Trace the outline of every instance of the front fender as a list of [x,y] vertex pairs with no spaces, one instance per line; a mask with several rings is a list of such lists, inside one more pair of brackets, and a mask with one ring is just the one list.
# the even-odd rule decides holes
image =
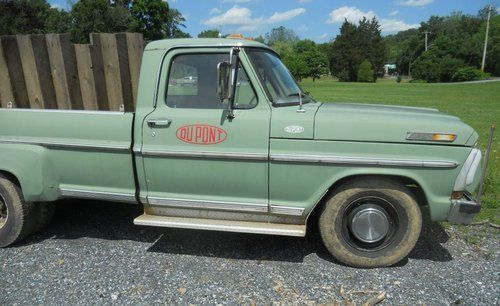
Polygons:
[[19,181],[26,201],[54,201],[58,199],[59,195],[57,180],[54,173],[51,169],[50,161],[48,158],[47,149],[40,146],[17,144],[0,144],[0,172],[10,173]]
[[307,214],[311,213],[321,201],[325,193],[325,190],[332,191],[332,188],[339,186],[338,182],[344,182],[359,177],[375,176],[393,178],[396,180],[402,180],[415,183],[421,188],[429,206],[431,219],[436,221],[441,220],[445,220],[451,206],[450,195],[452,187],[451,183],[442,185],[434,184],[429,179],[424,170],[416,171],[413,169],[388,168],[346,168],[339,171],[334,174],[322,184],[309,201],[309,203],[317,203],[309,208]]
[[[342,180],[356,176],[371,176],[376,175],[383,176],[402,177],[414,182],[420,186],[424,193],[430,209],[431,218],[436,221],[445,220],[451,206],[450,198],[455,180],[464,161],[472,149],[468,147],[450,146],[437,146],[390,143],[349,142],[271,139],[270,156],[284,156],[289,158],[271,160],[270,164],[269,187],[270,205],[304,208],[304,217],[313,210],[326,192]],[[324,162],[315,158],[327,156],[339,157],[352,160],[350,162]],[[381,159],[395,162],[385,165],[357,162],[364,159]],[[413,165],[398,164],[398,160],[415,161]],[[443,162],[445,166],[436,165],[431,162]],[[315,156],[311,159],[304,159],[304,156]]]

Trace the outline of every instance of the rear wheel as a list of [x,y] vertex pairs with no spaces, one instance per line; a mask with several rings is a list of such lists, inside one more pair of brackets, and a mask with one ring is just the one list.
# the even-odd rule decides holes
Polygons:
[[403,259],[414,247],[419,237],[422,223],[420,210],[410,191],[404,186],[394,181],[386,179],[358,179],[341,186],[335,194],[329,198],[322,210],[319,222],[321,236],[325,245],[332,255],[342,262],[351,266],[369,268],[393,265]]
[[24,201],[21,190],[16,184],[4,177],[0,175],[0,247],[5,247],[10,245],[23,239],[33,231],[35,223],[34,212],[34,206],[32,203]]

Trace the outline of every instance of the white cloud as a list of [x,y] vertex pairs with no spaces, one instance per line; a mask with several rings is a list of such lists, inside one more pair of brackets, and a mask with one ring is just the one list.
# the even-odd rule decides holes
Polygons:
[[407,0],[403,2],[399,5],[408,6],[416,7],[421,6],[425,6],[435,1],[433,0]]
[[[344,6],[332,11],[329,15],[329,19],[325,22],[330,24],[337,23],[342,23],[346,19],[350,22],[354,23],[358,23],[364,17],[371,19],[378,16],[372,11],[364,12],[355,7]],[[419,26],[418,24],[408,24],[401,20],[395,19],[387,19],[381,18],[379,21],[382,32],[394,32],[406,30],[411,28],[415,28]]]
[[251,1],[249,0],[221,0],[222,3],[245,3]]
[[271,16],[267,18],[262,17],[254,18],[250,9],[235,5],[227,11],[223,13],[203,21],[205,25],[214,27],[223,26],[235,26],[240,31],[252,31],[263,25],[280,23],[294,18],[299,15],[303,14],[306,10],[303,8],[298,8],[283,12],[276,12]]
[[496,10],[499,14],[500,12],[500,7],[497,7]]
[[419,24],[408,24],[403,21],[395,19],[381,19],[380,22],[382,32],[395,32],[407,30],[411,28],[418,28]]
[[321,40],[323,39],[325,39],[330,35],[328,33],[325,33],[316,37]]
[[63,8],[61,5],[53,3],[52,4],[51,2],[50,7],[54,9],[62,10]]
[[371,19],[377,15],[372,11],[364,12],[354,7],[344,6],[334,10],[329,14],[329,19],[325,22],[330,24],[337,23],[342,23],[346,18],[350,22],[356,23],[360,21],[364,17]]
[[298,8],[290,10],[283,12],[275,12],[267,21],[268,24],[280,23],[294,18],[300,15],[305,13],[306,10],[303,8]]
[[391,11],[389,14],[389,16],[394,16],[398,14],[400,12],[397,10],[393,10],[395,11]]
[[221,14],[219,13],[223,12],[219,9],[214,7],[215,8],[213,8],[209,11],[209,15]]

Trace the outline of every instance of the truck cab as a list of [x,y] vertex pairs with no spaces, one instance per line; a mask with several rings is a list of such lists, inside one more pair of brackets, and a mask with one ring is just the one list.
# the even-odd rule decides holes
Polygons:
[[[316,217],[325,246],[337,259],[351,266],[372,267],[392,265],[407,255],[416,243],[421,229],[421,209],[428,209],[433,221],[447,220],[468,223],[480,207],[470,195],[479,183],[481,152],[475,147],[478,137],[476,132],[457,118],[432,109],[363,104],[321,103],[303,91],[272,49],[257,42],[239,39],[177,39],[152,42],[146,47],[143,58],[135,113],[61,111],[0,110],[0,122],[6,122],[0,134],[0,182],[4,216],[27,206],[35,212],[25,219],[43,215],[48,203],[63,198],[85,198],[134,203],[144,206],[144,214],[135,219],[135,224],[143,225],[305,237],[308,222]],[[8,246],[31,232],[23,222],[9,221],[6,216],[0,231],[1,246]],[[12,129],[10,123],[21,120],[26,123],[20,128]],[[61,129],[69,121],[71,126]]]

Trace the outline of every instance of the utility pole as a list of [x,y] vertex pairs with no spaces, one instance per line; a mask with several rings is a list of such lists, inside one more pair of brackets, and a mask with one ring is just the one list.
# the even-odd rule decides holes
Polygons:
[[428,34],[431,32],[427,31],[424,31],[425,37],[425,51],[429,50],[428,49]]
[[488,8],[488,14],[486,27],[486,31],[484,44],[483,55],[482,59],[481,70],[484,71],[486,57],[487,49],[488,38],[489,32],[489,28],[491,12],[491,5],[489,5]]

